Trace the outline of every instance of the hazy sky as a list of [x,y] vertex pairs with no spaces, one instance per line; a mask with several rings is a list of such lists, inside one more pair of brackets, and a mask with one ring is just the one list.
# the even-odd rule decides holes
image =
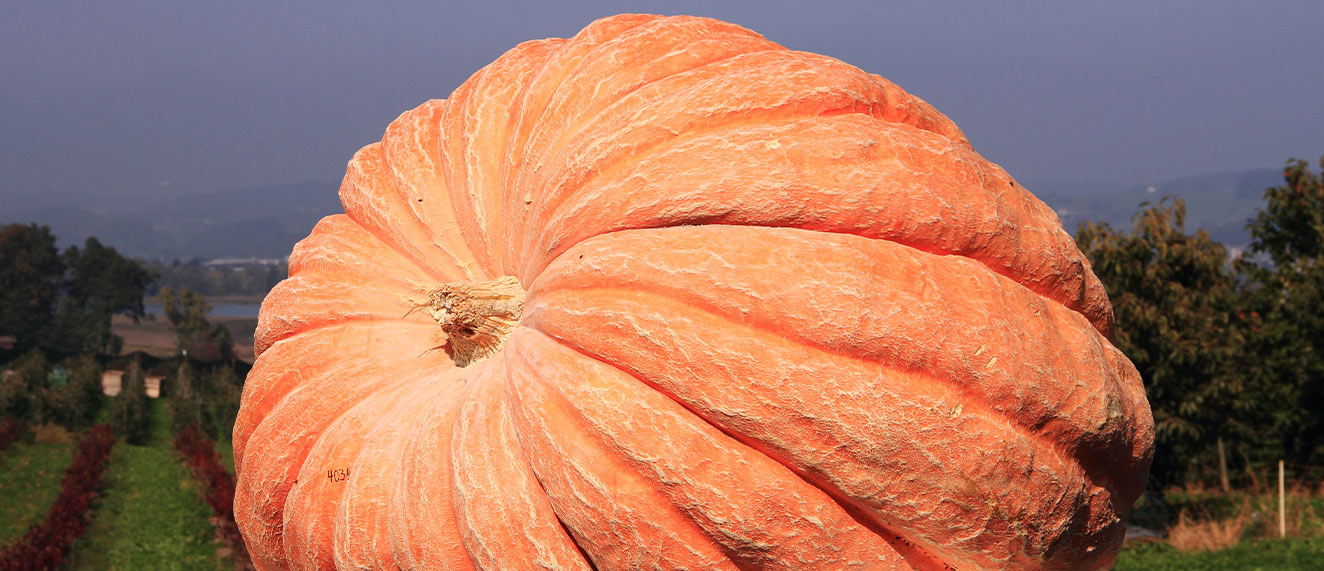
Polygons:
[[0,12],[0,193],[93,193],[117,200],[151,199],[165,193],[215,190],[300,181],[338,181],[355,149],[378,139],[390,119],[427,99],[446,96],[466,77],[524,39],[569,36],[597,17],[624,11],[713,16],[742,24],[789,48],[828,54],[885,77],[934,104],[963,128],[978,150],[1022,180],[1087,179],[1140,183],[1200,173],[1281,166],[1292,155],[1316,161],[1324,151],[1324,2],[882,2],[579,2],[549,7],[555,3],[310,1],[304,0],[199,2],[118,0],[114,2],[5,0]]

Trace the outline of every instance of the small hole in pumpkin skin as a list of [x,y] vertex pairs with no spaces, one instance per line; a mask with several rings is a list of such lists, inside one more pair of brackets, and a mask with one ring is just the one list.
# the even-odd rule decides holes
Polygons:
[[466,337],[470,337],[475,334],[475,330],[471,328],[462,328],[457,331],[461,335]]

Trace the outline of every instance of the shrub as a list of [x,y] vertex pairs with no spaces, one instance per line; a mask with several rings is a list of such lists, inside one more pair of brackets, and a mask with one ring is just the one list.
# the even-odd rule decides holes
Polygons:
[[11,418],[0,420],[0,453],[6,449],[22,434],[26,427],[22,421]]
[[145,393],[145,378],[139,361],[135,358],[124,371],[122,391],[115,397],[110,417],[116,435],[135,445],[142,445],[146,443],[151,431],[151,419],[148,399]]
[[16,418],[31,424],[39,424],[46,421],[47,412],[44,406],[44,394],[49,365],[43,353],[37,349],[33,349],[11,363],[8,368],[13,372],[6,374],[0,374],[0,415]]

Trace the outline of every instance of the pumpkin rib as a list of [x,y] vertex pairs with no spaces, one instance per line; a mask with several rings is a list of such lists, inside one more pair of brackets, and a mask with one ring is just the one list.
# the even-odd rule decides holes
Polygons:
[[[370,321],[333,325],[320,329],[308,331],[297,337],[284,339],[272,347],[283,345],[283,349],[258,358],[246,381],[240,409],[236,419],[233,438],[236,468],[241,469],[245,463],[248,440],[269,415],[297,388],[317,382],[320,377],[330,375],[333,362],[322,360],[312,364],[298,363],[298,357],[305,353],[319,354],[318,350],[335,351],[337,356],[348,361],[352,367],[359,367],[354,359],[347,358],[346,353],[365,359],[371,356],[383,356],[378,351],[397,350],[396,344],[382,342],[389,334],[388,330],[405,328],[414,331],[413,335],[402,334],[398,331],[390,338],[397,339],[418,338],[420,333],[429,334],[434,332],[417,324],[394,321]],[[350,334],[364,335],[367,339],[346,348],[325,338],[330,337],[338,339]],[[428,354],[425,344],[420,344],[423,355],[408,355],[416,359],[425,358],[439,367],[450,361],[442,355]]]
[[[962,147],[969,147],[963,135],[950,120],[919,98],[837,59],[812,53],[788,50],[769,42],[770,49],[741,53],[663,77],[635,89],[611,102],[562,143],[546,149],[523,149],[524,157],[553,158],[573,141],[594,145],[599,143],[582,135],[596,125],[612,133],[612,126],[633,123],[640,127],[668,130],[675,134],[711,123],[713,119],[732,115],[731,110],[762,110],[787,108],[791,102],[807,103],[826,96],[838,98],[843,95],[869,109],[869,114],[889,124],[907,124],[949,140]],[[754,94],[731,86],[732,75],[757,73],[784,81],[790,75],[797,82]],[[694,109],[683,106],[696,100],[714,109]],[[920,108],[921,114],[897,113],[903,107]],[[655,114],[660,111],[672,114],[647,117],[648,121],[639,123],[640,115]],[[734,104],[714,94],[729,92]],[[664,125],[669,121],[685,121],[682,125]],[[823,108],[842,107],[836,103]]]
[[[867,515],[869,510],[861,506],[862,498],[852,498],[843,491],[835,488],[825,481],[817,480],[788,461],[767,444],[732,430],[655,383],[638,371],[611,358],[570,343],[569,339],[533,326],[539,331],[585,356],[622,370],[686,408],[707,423],[783,465],[834,498],[845,509],[862,518],[884,538],[900,538],[892,546],[902,549],[908,543],[920,549],[908,551],[921,561],[926,557],[939,558],[932,551],[942,552],[940,546],[934,545],[875,516]],[[1089,486],[1113,496],[1112,492],[1097,483],[1077,457],[1064,451],[1062,446],[1054,441],[1030,430],[988,405],[965,399],[962,415],[977,415],[993,421],[1046,455],[1061,460],[1081,475]],[[791,338],[782,337],[787,341],[813,350],[860,362],[886,366],[881,363],[853,356]],[[907,376],[917,376],[949,388],[955,388],[951,384],[921,372],[895,370],[890,379]],[[735,323],[730,317],[701,308],[707,314]],[[1064,533],[1054,544],[1070,537]],[[627,290],[633,295],[639,295],[638,290]],[[1084,516],[1078,515],[1072,520],[1081,520]],[[1077,521],[1072,527],[1077,527],[1084,522]],[[581,295],[587,290],[577,290]]]
[[[471,387],[458,383],[448,383],[439,387],[435,396],[423,407],[415,426],[419,428],[409,432],[400,451],[401,476],[392,482],[387,527],[389,541],[396,565],[404,569],[474,570],[474,566],[459,531],[449,483],[450,474],[455,460],[441,451],[447,450],[460,409]],[[452,369],[457,376],[462,371]]]
[[438,236],[436,257],[449,261],[448,267],[441,268],[448,276],[473,280],[482,277],[473,270],[480,262],[474,245],[465,236],[449,193],[431,191],[437,186],[447,187],[443,169],[436,156],[428,150],[442,145],[439,120],[448,106],[447,101],[433,99],[403,113],[389,124],[381,139],[381,151],[393,184],[389,185],[396,198],[407,206],[407,212],[418,225],[442,233],[451,230],[459,234],[460,243],[450,243],[444,234]]
[[[1092,482],[1111,481],[1106,476],[1109,466],[1116,461],[1111,454],[1118,445],[1113,445],[1101,450],[1093,450],[1084,446],[1072,448],[1044,434],[1041,430],[1059,418],[1051,416],[1042,417],[1031,424],[1029,419],[1018,418],[996,410],[990,396],[979,391],[988,388],[981,384],[965,382],[939,375],[930,370],[923,370],[920,374],[925,377],[924,385],[936,382],[959,392],[967,402],[977,402],[991,414],[1003,419],[1019,432],[1041,440],[1067,458],[1080,465]],[[682,285],[676,286],[664,281],[641,281],[614,287],[576,285],[575,291],[581,295],[597,290],[609,291],[614,289],[640,295],[652,295],[676,301],[722,318],[735,325],[752,327],[778,336],[790,342],[800,344],[847,358],[875,363],[892,369],[899,373],[908,371],[895,363],[870,359],[799,336],[788,336],[765,323],[757,324],[751,321],[752,314],[742,315],[739,319],[711,301],[687,295],[691,290]],[[895,241],[847,233],[827,232],[797,228],[786,228],[801,233],[822,233],[831,236],[854,236],[866,240],[889,244],[943,258],[959,259],[978,264],[979,268],[988,268],[977,261],[963,256],[926,252]],[[1075,315],[1079,313],[1022,285],[1014,280],[993,272],[1010,283],[1044,302],[1052,304]],[[534,282],[530,287],[526,311],[530,313],[539,304],[537,300],[545,289],[545,283]],[[1136,395],[1127,393],[1114,375],[1108,375],[1106,387],[1120,399],[1124,396],[1134,399]],[[1090,433],[1090,426],[1081,426],[1064,435],[1068,440],[1077,441]],[[1112,344],[1100,335],[1092,340],[1099,344],[1100,355],[1106,358],[1107,348]],[[622,231],[596,235],[597,239],[630,231]],[[725,227],[729,225],[709,222],[706,227]],[[1003,406],[1015,407],[1018,403],[1007,402]],[[569,256],[574,250],[569,248],[563,256]]]
[[[651,108],[660,108],[667,102],[688,102],[700,94],[715,91],[730,79],[729,74],[713,75],[680,89],[673,89],[663,84],[665,80],[677,80],[714,71],[707,68],[744,63],[737,60],[763,56],[774,56],[790,59],[771,62],[817,73],[805,86],[800,91],[776,91],[781,98],[755,99],[734,107],[724,107],[711,114],[698,112],[688,108],[679,109],[681,114],[650,120],[639,128],[625,133],[646,137],[604,156],[594,157],[592,165],[580,165],[581,178],[573,181],[562,179],[551,182],[552,188],[530,184],[522,178],[516,179],[516,188],[535,187],[528,191],[536,199],[530,217],[536,221],[543,212],[554,210],[560,203],[549,203],[545,196],[563,197],[568,193],[558,190],[563,187],[580,188],[601,177],[627,170],[649,155],[674,144],[742,124],[755,124],[769,120],[822,117],[851,113],[873,116],[881,120],[887,109],[887,101],[874,100],[856,91],[861,83],[883,90],[866,74],[837,60],[814,54],[784,50],[768,50],[747,53],[665,78],[651,87],[668,90],[664,96],[648,103]],[[622,107],[635,102],[628,98],[619,100],[600,114],[586,127],[616,119],[608,113],[617,107]],[[832,63],[847,78],[841,79],[816,68],[813,63]],[[822,85],[830,78],[839,79],[839,84],[829,87]],[[621,138],[620,132],[606,127],[616,140]],[[581,145],[600,146],[600,141],[584,141]],[[649,137],[645,131],[668,133]],[[749,69],[740,68],[732,71],[746,72],[760,68],[754,67]],[[665,124],[668,118],[681,123],[674,125]],[[560,159],[565,152],[544,158]],[[525,148],[525,155],[536,155]],[[568,153],[581,161],[579,154]],[[532,245],[526,240],[525,249]]]
[[[1044,300],[1088,319],[1081,310],[1073,308],[1058,300],[1021,283],[1013,276],[1005,274],[997,268],[989,266],[980,260],[963,254],[927,248],[897,239],[859,232],[807,228],[800,226],[778,225],[774,224],[764,225],[728,222],[718,219],[693,219],[677,225],[626,227],[615,229],[583,238],[567,247],[557,257],[564,255],[580,244],[591,239],[621,232],[696,225],[738,227],[766,229],[789,229],[843,236],[852,236],[864,239],[887,242],[912,249],[929,255],[961,258],[980,264],[996,274],[1014,282],[1019,286],[1039,296]],[[552,257],[544,268],[548,267],[557,259]]]
[[[537,132],[547,130],[546,116],[567,116],[566,124],[574,124],[586,117],[594,118],[609,113],[619,102],[638,90],[672,77],[750,53],[786,49],[751,30],[722,21],[680,16],[658,19],[627,30],[608,41],[594,46],[579,59],[574,69],[566,73],[542,109],[531,139],[538,140]],[[665,65],[666,58],[700,50],[694,48],[713,42],[719,52],[727,52],[717,57],[691,62],[688,67],[670,69],[654,77],[645,73],[643,78],[604,96],[600,90],[603,79],[590,72],[604,73],[610,80],[625,74],[636,75],[657,65]],[[593,121],[581,122],[581,128],[573,130],[552,129],[552,141],[535,146],[543,151],[562,148],[568,141],[578,138]],[[566,92],[597,78],[592,97],[587,100],[573,99],[574,95]],[[673,33],[683,25],[691,35],[681,35],[661,41],[649,35],[661,32]],[[529,155],[547,154],[526,152],[536,143],[528,141],[523,150]],[[694,36],[694,27],[711,27]],[[752,49],[741,50],[747,41]],[[660,57],[647,57],[664,50]],[[569,108],[569,113],[557,113]]]
[[453,370],[440,371],[441,378],[429,380],[406,389],[410,393],[382,416],[363,437],[360,449],[352,461],[352,472],[344,483],[345,490],[334,515],[334,534],[331,547],[337,568],[366,569],[396,568],[395,556],[392,552],[386,514],[390,510],[393,487],[387,483],[396,481],[403,467],[403,437],[417,425],[414,421],[431,402],[429,398],[441,398],[434,394],[436,382],[447,382],[453,375]]
[[[530,328],[543,338],[595,364],[600,365],[635,381],[657,393],[691,415],[695,420],[729,439],[738,446],[744,446],[782,467],[800,481],[822,493],[857,524],[880,539],[918,569],[939,568],[941,563],[903,533],[887,528],[886,524],[870,519],[857,509],[841,492],[812,479],[769,453],[754,442],[705,417],[690,405],[652,383],[635,372],[590,353],[559,338],[536,329]],[[582,411],[564,396],[558,395],[578,417],[592,423]],[[733,561],[738,563],[734,556],[737,552],[724,548]],[[715,543],[719,540],[708,531],[703,530]],[[764,568],[760,566],[752,567],[747,563],[740,568]],[[676,509],[684,509],[677,504]]]
[[[393,252],[408,260],[423,273],[440,283],[464,280],[469,272],[457,275],[448,274],[445,270],[429,263],[423,252],[406,246],[414,244],[427,244],[434,250],[445,249],[436,243],[431,232],[409,213],[409,207],[395,186],[394,178],[380,141],[368,145],[356,152],[349,162],[338,194],[346,215]],[[388,194],[382,189],[390,189]]]
[[[659,569],[739,569],[726,550],[657,488],[648,486],[645,476],[629,470],[610,470],[610,485],[597,473],[592,472],[593,464],[612,457],[610,446],[582,425],[587,420],[565,396],[555,391],[535,395],[527,380],[514,374],[521,368],[514,364],[508,366],[507,389],[512,399],[512,413],[517,437],[549,501],[578,544],[593,558],[603,561],[607,568],[634,569],[651,565]],[[587,494],[612,497],[612,512],[608,515],[596,512]],[[528,361],[531,356],[518,350],[518,343],[511,343],[502,352],[507,361]],[[581,462],[566,461],[577,451],[586,451]],[[537,366],[524,362],[524,367],[537,371]],[[531,357],[549,359],[548,355],[537,353]]]
[[[447,450],[456,459],[448,483],[452,489],[452,502],[465,548],[478,568],[510,571],[544,569],[589,569],[582,558],[586,556],[559,519],[517,440],[506,386],[509,376],[503,368],[500,372],[488,372],[492,382],[474,382],[463,403]],[[494,360],[492,365],[504,365],[504,360]]]
[[[592,22],[571,38],[559,41],[536,61],[524,62],[522,58],[512,58],[522,65],[528,64],[527,73],[519,77],[503,77],[503,83],[517,86],[516,91],[503,110],[497,110],[499,120],[508,121],[506,135],[496,146],[504,151],[498,158],[503,164],[496,181],[500,185],[496,192],[500,195],[510,194],[512,189],[523,188],[515,178],[522,172],[523,150],[529,136],[541,125],[547,105],[561,82],[548,82],[548,77],[563,77],[594,47],[632,29],[664,17],[645,14],[624,14],[617,17],[602,18]],[[484,236],[487,244],[495,243],[505,238],[504,233]],[[505,213],[506,200],[498,200],[494,211],[498,216]],[[505,251],[501,248],[487,251],[490,257],[500,260]],[[503,271],[504,262],[493,265],[493,271]],[[465,88],[470,82],[466,81],[457,91]],[[481,131],[489,131],[492,127],[486,126]],[[518,153],[511,153],[511,149],[520,149]]]
[[[379,423],[398,416],[400,402],[417,389],[421,374],[417,378],[373,393],[340,414],[325,427],[309,449],[286,498],[283,510],[282,537],[286,560],[301,568],[331,569],[335,567],[334,541],[338,515],[343,504],[354,499],[346,494],[350,489],[346,481],[358,466],[357,460],[369,438],[359,438],[359,434],[375,432]],[[335,479],[338,469],[342,479]]]
[[[971,258],[1090,318],[1101,331],[1110,327],[1111,315],[1096,309],[1106,302],[1101,285],[1086,272],[1087,262],[1077,251],[1071,256],[1075,244],[1062,231],[1052,211],[1034,214],[1026,213],[1015,201],[1025,199],[1024,189],[1016,189],[1012,197],[998,185],[980,184],[970,188],[970,194],[983,197],[1000,220],[1017,217],[1028,218],[1003,249],[993,251],[981,250],[973,238],[949,239],[950,245],[918,243],[917,238],[906,236],[906,215],[941,216],[948,213],[941,208],[913,213],[908,211],[899,212],[895,221],[867,222],[848,218],[832,223],[862,228],[850,233],[870,238],[886,238],[930,253],[959,254]],[[613,231],[661,225],[713,223],[714,219],[672,214],[664,207],[671,202],[623,202],[605,189],[620,183],[621,178],[603,170],[576,191],[560,191],[556,204],[544,203],[547,208],[530,214],[539,230],[524,239],[523,256],[525,264],[519,273],[524,283],[531,283],[553,258],[591,235],[578,230],[586,225],[597,226],[594,231]],[[659,159],[678,149],[701,149],[700,143],[713,139],[720,133],[739,133],[745,126],[773,129],[836,117],[863,137],[867,125],[852,125],[849,116],[857,115],[848,111],[840,114],[749,121],[696,129],[660,143],[653,151]],[[840,191],[837,187],[819,184],[817,177],[833,175],[833,169],[861,169],[892,155],[876,157],[870,155],[809,177],[785,182],[784,188],[822,188],[818,191],[797,192],[781,202],[804,209]],[[755,224],[768,213],[755,206],[760,201],[753,188],[725,191],[719,187],[711,192],[718,194],[717,198],[739,204],[747,203],[752,208],[729,208],[737,219],[752,226],[790,226],[794,219],[768,219],[769,224]],[[1024,252],[1028,249],[1061,254],[1063,270],[1071,270],[1081,279],[1052,277],[1044,284],[1042,274],[1056,276],[1043,267],[1025,270],[1029,258]],[[607,212],[634,212],[641,208],[653,208],[657,214],[642,225],[637,220],[621,223],[619,215],[602,222],[595,222],[593,202],[603,202]],[[894,131],[877,133],[881,138],[907,131],[920,135],[928,132],[897,124],[888,124],[873,118],[860,121],[878,121]],[[902,209],[933,209],[918,201],[895,198],[889,204]],[[647,155],[639,155],[622,162],[627,164],[612,172],[634,172],[634,167],[649,159]],[[873,184],[866,190],[886,193],[885,181],[873,176],[862,180],[857,184]],[[695,200],[707,203],[710,209],[721,211],[722,203],[700,193]],[[578,232],[570,237],[549,235],[554,230],[568,228]],[[987,177],[980,164],[969,169],[969,176]],[[974,213],[968,216],[976,223],[986,214]],[[631,196],[643,194],[644,189],[631,188]],[[1003,260],[1006,252],[1013,252],[1013,258]],[[810,220],[801,220],[798,227],[804,227]],[[971,159],[983,160],[972,153]],[[980,231],[995,231],[990,227]]]
[[[235,498],[236,512],[250,513],[240,523],[244,535],[269,538],[257,549],[250,547],[255,563],[261,561],[270,566],[279,566],[285,555],[283,531],[286,502],[308,455],[330,423],[317,423],[325,417],[313,414],[327,408],[335,409],[323,392],[314,390],[305,385],[295,389],[254,430],[252,439],[264,447],[257,450],[260,462],[253,462],[254,447],[249,445],[243,474],[238,479]],[[387,378],[355,386],[352,392],[337,401],[345,408],[351,408],[367,395],[407,381],[400,378]],[[262,436],[272,432],[292,435],[277,444]],[[290,400],[297,398],[307,401],[296,407]]]

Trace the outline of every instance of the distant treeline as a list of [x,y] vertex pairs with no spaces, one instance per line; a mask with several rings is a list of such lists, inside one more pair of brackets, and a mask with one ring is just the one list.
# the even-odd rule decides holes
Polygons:
[[208,296],[235,295],[263,296],[277,283],[285,278],[288,272],[287,263],[269,264],[256,263],[221,265],[208,265],[196,258],[188,261],[175,260],[169,263],[154,261],[139,261],[142,265],[157,274],[157,279],[148,289],[147,294],[154,297],[164,286],[175,290],[186,289]]

